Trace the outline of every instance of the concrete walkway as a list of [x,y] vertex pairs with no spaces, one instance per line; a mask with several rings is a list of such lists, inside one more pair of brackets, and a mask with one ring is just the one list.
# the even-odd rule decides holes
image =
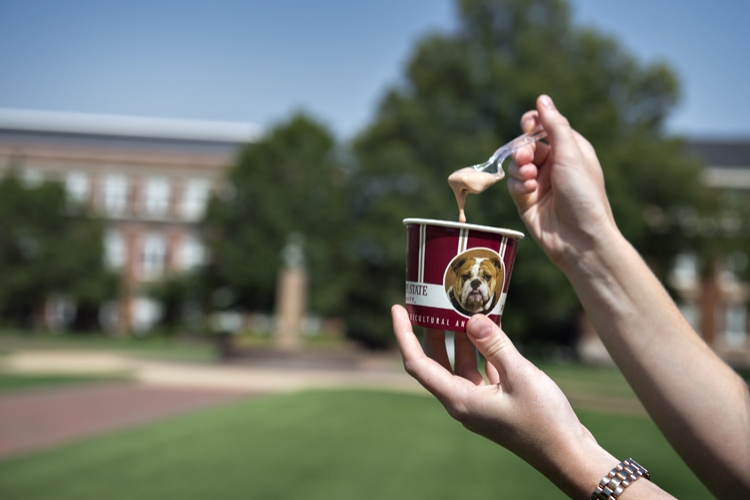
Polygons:
[[[0,371],[22,374],[127,374],[133,382],[105,383],[23,391],[0,394],[0,459],[54,446],[85,437],[265,393],[293,392],[308,389],[372,389],[427,394],[421,386],[405,373],[397,360],[377,358],[365,359],[353,369],[310,369],[213,364],[188,364],[138,358],[110,352],[76,351],[43,351],[32,350],[17,352],[1,358]],[[643,408],[636,399],[589,395],[565,392],[574,408],[623,414],[645,415]]]
[[145,359],[109,352],[75,351],[19,351],[3,359],[0,369],[8,372],[34,374],[48,373],[63,374],[111,374],[126,373],[140,383],[153,386],[210,389],[258,392],[283,392],[314,388],[372,388],[402,391],[423,391],[420,385],[405,373],[397,361],[391,364],[365,358],[358,366],[351,369],[307,369],[224,364],[191,364]]

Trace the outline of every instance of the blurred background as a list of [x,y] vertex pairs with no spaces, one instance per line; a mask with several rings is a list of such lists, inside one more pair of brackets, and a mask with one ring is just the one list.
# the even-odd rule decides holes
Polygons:
[[[528,480],[555,496],[555,488],[521,461],[460,429],[402,373],[390,326],[389,305],[403,302],[406,216],[456,220],[456,204],[445,180],[454,169],[479,162],[520,132],[519,118],[545,92],[598,152],[617,224],[666,286],[695,330],[742,375],[750,368],[747,306],[750,299],[750,100],[747,96],[750,4],[739,1],[702,2],[559,0],[433,0],[362,2],[236,2],[0,2],[0,397],[0,488],[15,498],[161,497],[324,498],[483,498],[503,488],[509,498],[526,498]],[[680,499],[709,497],[657,432],[605,352],[567,281],[529,237],[520,242],[503,327],[524,352],[556,379],[601,443],[624,454],[650,457]],[[466,203],[469,222],[524,230],[505,187],[501,184]],[[639,444],[596,433],[614,421],[641,437]]]

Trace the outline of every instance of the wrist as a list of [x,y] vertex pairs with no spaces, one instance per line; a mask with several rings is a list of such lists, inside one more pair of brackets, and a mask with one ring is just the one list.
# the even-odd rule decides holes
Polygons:
[[[544,473],[553,483],[572,499],[589,500],[605,478],[610,485],[612,469],[619,469],[622,462],[597,444],[592,436],[590,442],[579,442],[560,456],[556,466],[557,475]],[[619,489],[617,495],[608,498],[621,500],[646,498],[653,499],[673,499],[673,497],[648,480],[648,476],[642,475],[635,471],[635,467],[628,466],[633,475],[621,470],[616,470],[623,477],[627,478],[627,486]],[[622,479],[615,474],[615,479]],[[640,476],[637,481],[633,476]],[[609,493],[608,489],[603,493]]]
[[592,235],[588,235],[583,241],[576,244],[571,249],[560,261],[558,265],[572,283],[580,279],[593,280],[609,274],[613,265],[617,266],[621,261],[623,253],[633,248],[616,226],[608,226]]
[[546,459],[536,463],[527,459],[534,466],[569,497],[575,499],[588,499],[601,479],[620,461],[599,445],[589,431],[581,424],[579,432],[569,436],[565,441],[546,447]]
[[600,446],[591,437],[591,442],[577,443],[565,466],[566,477],[563,477],[565,484],[557,485],[573,499],[588,499],[601,480],[619,460]]

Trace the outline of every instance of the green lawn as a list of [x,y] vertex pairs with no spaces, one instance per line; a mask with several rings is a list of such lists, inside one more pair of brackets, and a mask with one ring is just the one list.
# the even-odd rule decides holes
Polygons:
[[[313,391],[296,394],[268,396],[188,415],[0,463],[0,490],[2,498],[29,499],[256,499],[531,499],[563,497],[548,481],[513,455],[470,433],[449,418],[437,401],[423,396],[361,391]],[[681,499],[712,498],[675,455],[649,419],[582,412],[579,416],[609,451],[624,459],[631,456],[650,469],[654,480]]]
[[559,385],[564,392],[569,392],[603,396],[611,396],[636,399],[635,394],[619,370],[614,367],[609,368],[571,363],[572,364],[564,364],[548,362],[538,362],[534,363]]

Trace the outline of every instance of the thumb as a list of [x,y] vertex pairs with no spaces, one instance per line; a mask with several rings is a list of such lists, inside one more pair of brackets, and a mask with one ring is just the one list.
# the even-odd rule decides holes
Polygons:
[[549,142],[554,145],[560,145],[574,143],[575,140],[573,132],[568,120],[559,112],[551,98],[547,95],[540,95],[537,100],[537,107],[539,115],[539,119],[548,135]]
[[494,365],[502,378],[506,378],[507,369],[520,355],[507,335],[497,325],[484,315],[475,315],[470,318],[466,329],[468,337],[486,359]]

